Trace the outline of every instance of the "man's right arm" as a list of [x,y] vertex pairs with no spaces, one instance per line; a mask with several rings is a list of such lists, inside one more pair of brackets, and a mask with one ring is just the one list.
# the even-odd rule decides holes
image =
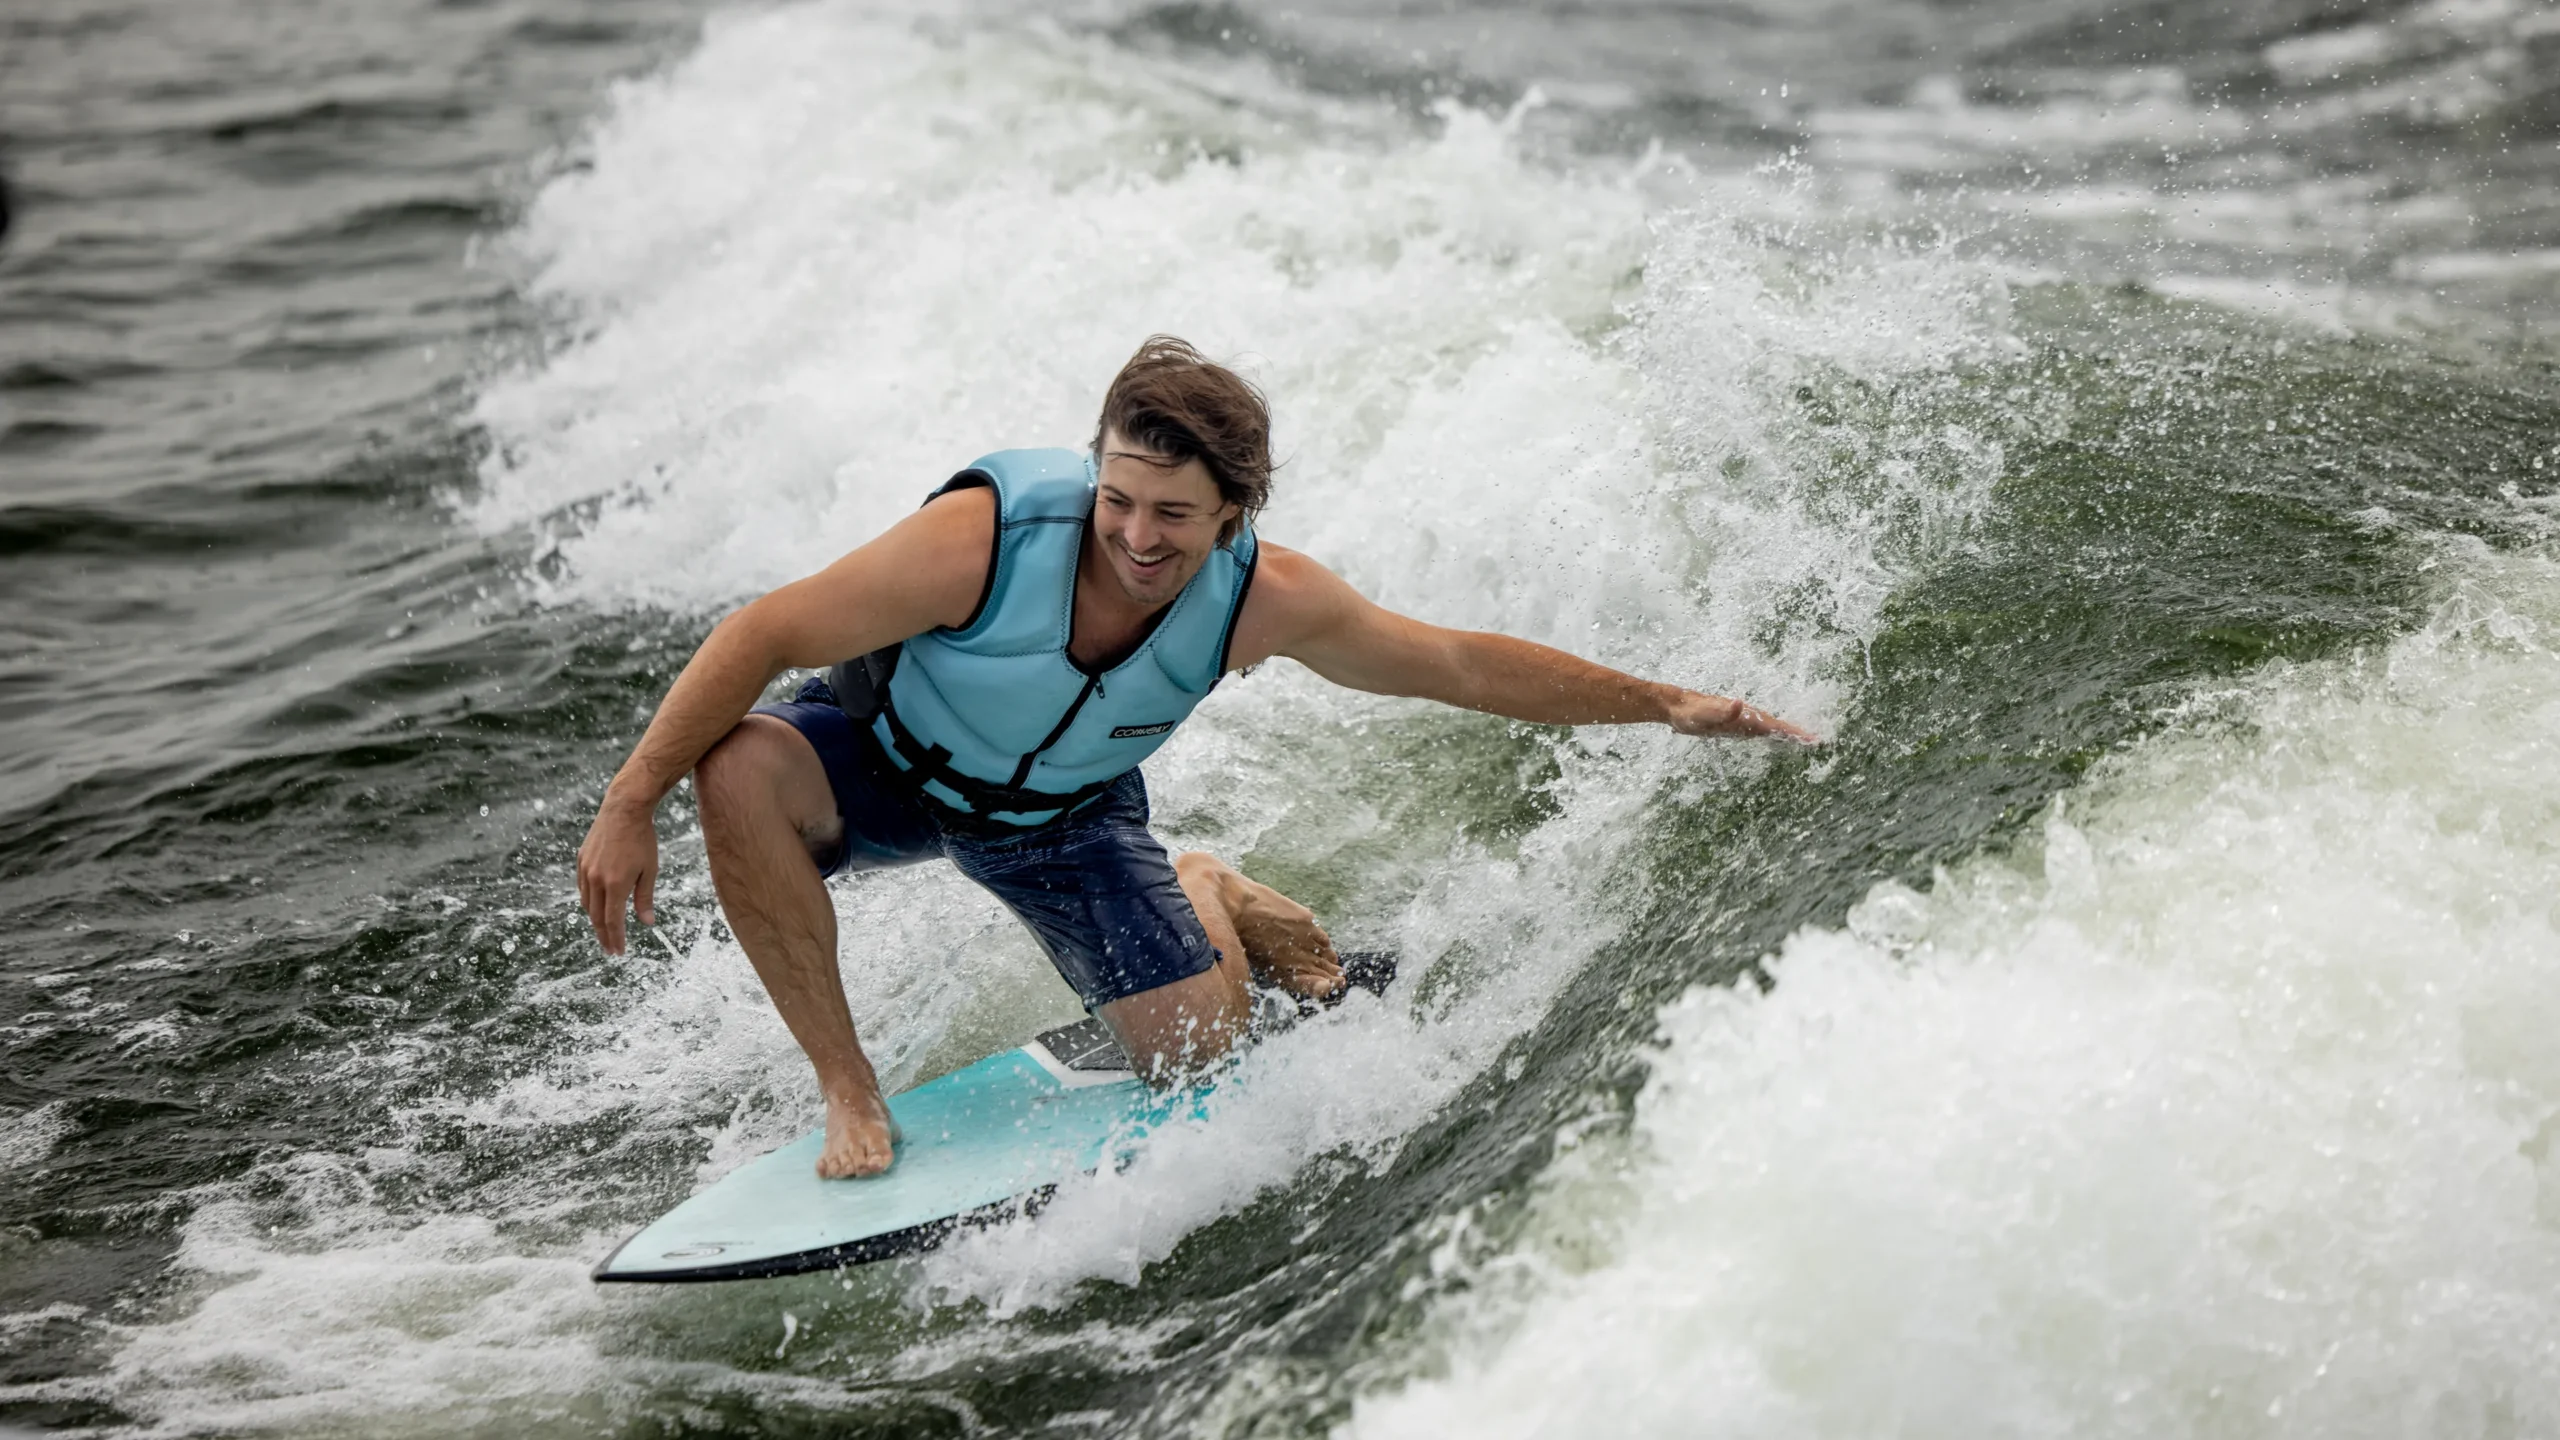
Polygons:
[[993,550],[995,492],[982,486],[940,497],[819,573],[774,590],[716,624],[669,690],[638,744],[611,781],[577,860],[580,899],[605,950],[619,955],[624,947],[624,913],[634,903],[642,923],[652,923],[657,850],[653,813],[662,797],[744,718],[768,683],[785,668],[823,667],[968,618],[983,590]]

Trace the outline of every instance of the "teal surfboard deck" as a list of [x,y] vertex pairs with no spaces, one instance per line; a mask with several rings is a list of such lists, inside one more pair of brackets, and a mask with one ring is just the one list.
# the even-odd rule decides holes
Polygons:
[[888,1100],[902,1136],[893,1166],[883,1175],[854,1180],[820,1180],[814,1168],[824,1137],[821,1128],[736,1170],[629,1239],[593,1273],[598,1281],[697,1281],[777,1276],[870,1261],[930,1248],[960,1224],[1010,1210],[1074,1176],[1094,1171],[1176,1108],[1189,1112],[1206,1098],[1193,1092],[1158,1093],[1133,1076],[1104,1032],[1108,1066],[1077,1070],[1100,1023],[1089,1021],[985,1059]]
[[[879,1260],[933,1248],[961,1226],[1000,1218],[1037,1203],[1065,1180],[1125,1161],[1149,1131],[1173,1118],[1198,1116],[1208,1100],[1205,1087],[1159,1092],[1136,1078],[1101,1020],[1087,1019],[925,1083],[886,1102],[902,1134],[890,1171],[863,1179],[819,1180],[814,1168],[823,1140],[823,1128],[732,1171],[629,1239],[593,1271],[596,1281],[689,1282],[775,1277]],[[1394,957],[1365,952],[1342,957],[1354,983],[1378,992],[1394,974]]]

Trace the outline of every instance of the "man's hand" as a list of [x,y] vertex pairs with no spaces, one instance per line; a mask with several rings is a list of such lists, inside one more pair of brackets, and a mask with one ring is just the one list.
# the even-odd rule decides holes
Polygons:
[[642,924],[654,924],[654,884],[658,870],[658,848],[653,809],[616,800],[609,793],[578,853],[577,870],[580,900],[605,951],[616,956],[625,952],[625,907],[633,905]]
[[1772,737],[1807,745],[1820,744],[1819,738],[1810,731],[1737,700],[1685,690],[1669,706],[1668,723],[1679,733],[1695,736]]

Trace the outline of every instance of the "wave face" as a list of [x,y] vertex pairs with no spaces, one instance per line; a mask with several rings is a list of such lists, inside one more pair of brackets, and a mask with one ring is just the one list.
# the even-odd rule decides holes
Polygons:
[[2553,725],[2560,569],[2543,556],[2458,560],[2439,607],[2412,636],[2352,661],[2277,666],[2214,698],[2214,718],[2110,756],[2012,848],[1937,874],[1927,893],[1886,881],[1834,927],[1806,927],[1770,963],[1773,987],[1696,987],[1667,1007],[1627,1131],[1563,1155],[1541,1178],[1499,1297],[1453,1296],[1432,1316],[1440,1373],[1374,1389],[1354,1407],[1351,1435],[1690,1435],[1704,1416],[1732,1434],[2479,1434],[2532,1432],[2560,1415],[2560,1390],[2542,1357],[2560,1323],[2560,1164],[2552,1155],[2560,1076],[2536,1028],[2560,1003]]
[[[1056,17],[811,3],[717,12],[668,64],[610,86],[579,141],[526,178],[463,276],[507,298],[467,339],[472,369],[393,404],[422,439],[163,524],[62,507],[0,509],[0,542],[47,565],[249,546],[273,513],[324,514],[267,584],[292,644],[223,649],[167,683],[208,702],[145,738],[56,738],[0,820],[1,898],[36,943],[0,1003],[46,1080],[0,1094],[0,1171],[29,1187],[0,1242],[42,1284],[0,1280],[0,1333],[49,1358],[0,1376],[0,1417],[124,1432],[1434,1435],[2533,1434],[2560,1428],[2560,1201],[2553,1201],[2560,724],[2560,386],[2527,317],[2560,219],[2455,222],[2410,186],[2525,195],[2478,137],[2543,134],[2551,28],[2529,7],[2167,16],[2147,50],[2085,6],[1989,13],[1922,64],[1943,14],[1896,4],[1439,17],[1174,5]],[[1157,1135],[1135,1163],[919,1260],[745,1286],[598,1291],[586,1268],[640,1222],[812,1122],[815,1086],[715,912],[686,795],[669,801],[665,924],[622,960],[592,950],[563,878],[600,786],[711,619],[872,537],[980,452],[1083,440],[1102,386],[1141,337],[1164,330],[1233,360],[1274,396],[1284,468],[1262,529],[1403,612],[1542,640],[1642,674],[1749,698],[1836,737],[1817,753],[1527,726],[1333,689],[1285,660],[1223,686],[1148,768],[1159,828],[1313,904],[1344,944],[1400,951],[1403,979],[1249,1053],[1204,1122]],[[884,1080],[912,1085],[1076,1013],[1036,949],[987,897],[933,866],[839,884],[847,988]],[[457,203],[381,210],[296,244],[406,247]],[[344,111],[305,103],[223,120],[225,144],[300,146]],[[192,878],[174,894],[129,885],[142,864]],[[510,45],[605,43],[517,25]]]

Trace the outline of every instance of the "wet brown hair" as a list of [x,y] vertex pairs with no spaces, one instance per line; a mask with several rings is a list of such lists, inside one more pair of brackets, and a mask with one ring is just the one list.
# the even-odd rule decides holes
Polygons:
[[[1270,454],[1268,406],[1260,390],[1234,371],[1209,361],[1186,341],[1160,333],[1147,338],[1121,369],[1106,393],[1093,445],[1097,460],[1102,456],[1104,434],[1115,429],[1126,442],[1171,459],[1173,467],[1196,458],[1204,464],[1224,500],[1240,507],[1246,520],[1258,514],[1267,502],[1274,465]],[[1230,524],[1220,538],[1231,539],[1238,524]]]

